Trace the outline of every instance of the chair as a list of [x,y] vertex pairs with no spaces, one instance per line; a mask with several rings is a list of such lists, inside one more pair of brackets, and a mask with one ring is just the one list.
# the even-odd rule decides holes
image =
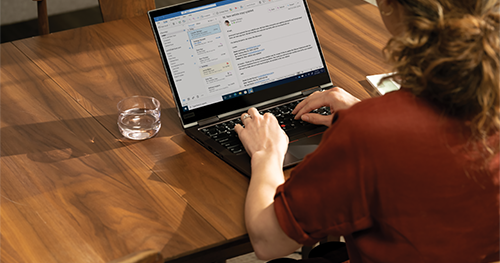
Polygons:
[[[99,3],[102,17],[104,22],[133,17],[142,15],[147,13],[147,11],[151,10],[156,8],[155,4],[155,0],[99,0]],[[32,0],[37,1],[38,17],[38,22],[39,34],[43,35],[50,33],[49,26],[47,7],[47,0]]]
[[100,8],[104,23],[105,22],[138,16],[145,14],[150,10],[155,9],[155,0],[99,0]]
[[163,258],[161,254],[155,250],[146,250],[144,251],[139,251],[115,260],[108,262],[109,263],[164,263]]
[[49,24],[48,19],[47,4],[46,0],[32,0],[37,2],[38,20],[38,27],[39,33],[40,35],[44,35],[49,33]]

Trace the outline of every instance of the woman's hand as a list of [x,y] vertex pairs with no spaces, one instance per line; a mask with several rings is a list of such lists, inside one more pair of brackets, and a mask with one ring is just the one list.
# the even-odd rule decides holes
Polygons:
[[335,87],[329,90],[320,92],[315,92],[298,104],[292,112],[292,114],[296,114],[295,119],[301,119],[304,121],[320,125],[330,126],[332,121],[333,115],[334,114],[326,116],[319,114],[309,112],[313,110],[321,107],[326,106],[330,107],[332,113],[339,110],[348,108],[360,101],[360,100],[350,94],[343,89],[338,87]]
[[283,166],[284,156],[287,150],[288,144],[288,137],[281,128],[275,116],[269,113],[262,115],[254,108],[250,108],[247,113],[242,114],[241,118],[245,128],[238,124],[235,129],[247,152],[252,157],[252,173],[245,203],[245,224],[254,250],[258,258],[267,260],[288,255],[300,247],[300,245],[286,235],[279,224],[274,208],[274,197],[277,187],[284,183]]
[[[262,115],[254,108],[250,108],[247,113],[242,114],[241,118],[245,128],[238,124],[235,126],[235,130],[238,134],[248,154],[253,157],[257,152],[278,154],[278,156],[284,157],[288,146],[288,137],[281,128],[275,116],[269,113]],[[249,113],[250,117],[243,117]]]

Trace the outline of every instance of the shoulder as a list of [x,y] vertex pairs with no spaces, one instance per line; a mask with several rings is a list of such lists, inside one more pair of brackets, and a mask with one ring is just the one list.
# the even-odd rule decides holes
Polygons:
[[389,93],[383,96],[364,100],[348,109],[337,112],[337,119],[325,133],[322,141],[330,145],[342,138],[344,147],[348,147],[346,151],[354,152],[360,156],[378,156],[382,153],[401,153],[401,156],[411,154],[413,149],[421,148],[438,147],[451,143],[455,144],[462,143],[462,135],[466,135],[467,131],[463,121],[445,116],[436,106],[424,99],[420,98],[405,90],[401,90]]
[[436,113],[437,109],[425,100],[416,96],[410,92],[405,90],[398,90],[379,97],[364,100],[354,105],[350,108],[342,112],[341,115],[346,116],[350,116],[350,118],[356,117],[356,119],[363,118],[372,118],[377,116],[382,117],[387,116],[391,118],[400,117],[404,117],[408,114],[416,115],[423,114]]
[[351,132],[358,132],[362,136],[366,136],[368,131],[371,135],[377,135],[376,131],[380,130],[386,133],[405,133],[417,130],[426,130],[426,127],[439,125],[453,121],[445,117],[439,109],[431,103],[424,99],[418,97],[406,90],[400,90],[378,97],[364,100],[352,106],[351,108],[337,112],[338,116],[336,121],[332,127],[338,126]]

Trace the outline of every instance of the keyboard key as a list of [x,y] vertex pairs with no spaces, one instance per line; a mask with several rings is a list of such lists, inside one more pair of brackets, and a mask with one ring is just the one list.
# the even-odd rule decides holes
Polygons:
[[[290,114],[299,102],[300,101],[295,101],[290,103],[269,109],[260,110],[259,114],[271,113],[276,117],[282,129],[286,132],[289,137],[295,136],[308,131],[315,129],[317,126],[303,121],[294,119],[295,115]],[[243,126],[240,117],[226,122],[217,124],[211,127],[201,129],[201,131],[219,143],[233,153],[236,154],[243,152],[244,148],[239,139],[237,134],[234,129],[235,125],[239,124]],[[331,114],[329,107],[323,107],[312,111],[311,112],[317,113],[323,115],[327,115]]]

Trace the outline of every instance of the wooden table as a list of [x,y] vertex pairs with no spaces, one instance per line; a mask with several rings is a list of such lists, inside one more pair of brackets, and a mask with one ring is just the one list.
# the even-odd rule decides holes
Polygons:
[[[243,215],[244,200],[249,180],[183,134],[147,17],[140,17],[110,22],[17,41],[1,45],[1,262],[106,262],[143,249],[157,249],[170,262],[212,262],[250,251]],[[382,24],[377,8],[360,0],[310,0],[309,4],[332,79],[338,85],[360,98],[370,98],[370,91],[365,79],[366,75],[388,72],[390,68],[383,63],[381,52],[389,36]],[[136,142],[123,139],[116,126],[116,102],[130,95],[146,95],[158,98],[162,106],[162,128],[157,136],[149,140]]]

